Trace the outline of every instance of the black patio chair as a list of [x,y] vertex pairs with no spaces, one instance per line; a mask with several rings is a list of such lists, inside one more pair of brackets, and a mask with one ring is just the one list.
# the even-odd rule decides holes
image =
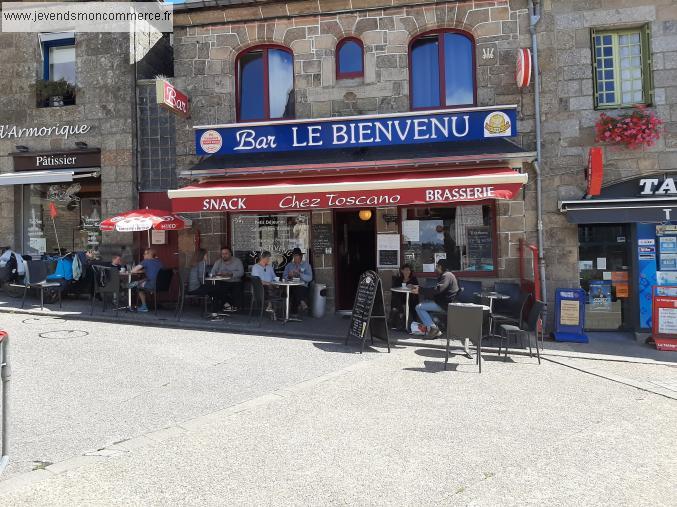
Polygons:
[[495,300],[493,310],[496,315],[497,314],[516,316],[521,307],[522,302],[522,291],[519,283],[511,282],[501,282],[497,281],[494,285],[494,291],[500,294],[509,296],[509,299]]
[[510,324],[520,326],[523,320],[532,298],[532,294],[523,292],[519,296],[519,300],[513,305],[507,308],[510,313],[499,313],[495,308],[492,317],[494,324],[494,328],[495,328],[504,324]]
[[57,281],[50,281],[46,280],[47,274],[47,264],[42,261],[28,261],[24,259],[24,267],[25,273],[23,283],[14,282],[8,285],[16,288],[23,288],[23,295],[21,308],[23,309],[25,305],[25,300],[29,289],[36,289],[40,291],[40,296],[41,310],[44,310],[44,294],[46,290],[55,290],[58,296],[59,304],[59,308],[62,309],[61,287],[61,283]]
[[208,312],[208,306],[211,298],[208,294],[202,295],[192,295],[188,293],[188,284],[187,277],[184,277],[184,273],[181,269],[177,269],[177,274],[179,282],[179,292],[176,313],[177,321],[181,320],[183,313],[184,305],[187,300],[197,301],[202,308],[201,316],[204,317]]
[[154,312],[157,316],[158,301],[162,293],[169,293],[171,288],[171,283],[173,278],[174,270],[169,268],[164,268],[159,271],[155,281],[155,285],[154,289],[143,289],[146,294],[152,296],[154,301]]
[[458,280],[459,287],[462,291],[456,296],[456,301],[464,303],[479,303],[480,299],[476,294],[481,293],[482,289],[482,285],[481,281],[477,281],[465,280]]
[[258,327],[260,327],[265,309],[268,303],[273,304],[273,315],[276,316],[276,306],[279,306],[283,300],[280,296],[272,296],[266,297],[266,291],[260,278],[253,276],[250,278],[251,284],[251,296],[248,322],[250,323],[255,306],[259,308]]
[[115,268],[96,265],[92,265],[90,269],[93,280],[93,289],[91,293],[91,298],[90,315],[93,315],[94,306],[94,302],[97,296],[101,296],[102,306],[102,311],[106,312],[106,302],[107,296],[111,295],[112,304],[114,304],[115,315],[118,316],[119,304],[119,297],[122,288],[119,270]]
[[[536,351],[538,360],[538,364],[541,364],[539,346],[538,341],[539,323],[542,319],[544,303],[537,300],[532,307],[527,318],[526,322],[522,322],[520,326],[505,324],[501,325],[500,332],[501,343],[499,346],[499,356],[500,356],[504,339],[506,340],[505,351],[505,358],[507,359],[509,343],[512,337],[519,337],[521,342],[522,337],[526,335],[530,357],[533,357],[531,342],[531,336],[534,335],[536,340]],[[541,349],[543,345],[543,332],[541,328]]]
[[450,303],[447,311],[446,352],[444,368],[446,371],[450,353],[450,344],[451,340],[461,340],[462,342],[467,339],[476,346],[476,363],[481,374],[482,350],[482,343],[483,331],[485,324],[485,311],[483,307],[479,305],[475,306],[467,306]]

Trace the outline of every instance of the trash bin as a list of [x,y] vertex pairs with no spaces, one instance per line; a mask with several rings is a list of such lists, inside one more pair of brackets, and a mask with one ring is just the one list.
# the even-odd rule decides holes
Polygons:
[[312,301],[312,316],[315,318],[321,318],[325,315],[326,307],[326,284],[318,283],[313,284]]

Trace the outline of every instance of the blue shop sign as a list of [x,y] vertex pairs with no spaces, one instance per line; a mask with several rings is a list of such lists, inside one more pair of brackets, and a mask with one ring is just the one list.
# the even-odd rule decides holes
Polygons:
[[461,141],[475,141],[499,137],[512,137],[517,135],[516,106],[500,106],[398,114],[303,120],[277,121],[262,123],[236,124],[194,127],[196,139],[196,154],[201,155],[219,154],[223,155],[297,151],[320,149],[360,148],[367,147]]

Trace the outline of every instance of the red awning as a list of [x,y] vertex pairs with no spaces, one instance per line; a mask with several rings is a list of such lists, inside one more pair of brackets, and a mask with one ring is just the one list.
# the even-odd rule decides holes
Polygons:
[[473,201],[489,199],[512,199],[527,180],[527,175],[508,168],[495,168],[478,170],[418,172],[410,175],[364,175],[278,179],[270,181],[253,180],[222,181],[209,181],[167,192],[174,212],[234,211],[290,211],[337,208],[357,208]]

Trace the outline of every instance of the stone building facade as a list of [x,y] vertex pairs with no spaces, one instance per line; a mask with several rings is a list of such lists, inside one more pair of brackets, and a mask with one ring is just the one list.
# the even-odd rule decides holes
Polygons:
[[[518,110],[519,134],[515,141],[528,151],[534,148],[534,100],[532,87],[520,90],[515,83],[514,71],[517,48],[530,46],[527,0],[463,1],[433,2],[420,1],[346,0],[238,3],[220,2],[220,6],[195,8],[188,3],[175,13],[174,51],[175,83],[191,97],[192,115],[189,121],[177,120],[176,146],[178,171],[185,170],[197,162],[193,125],[227,124],[236,121],[236,56],[245,49],[261,44],[276,44],[292,49],[294,62],[295,118],[309,118],[410,112],[409,81],[409,43],[419,34],[438,29],[458,29],[471,34],[475,41],[477,107],[516,103]],[[516,280],[519,275],[519,239],[533,238],[534,220],[527,224],[527,210],[534,210],[532,186],[530,182],[523,199],[498,203],[498,277]],[[363,78],[336,80],[336,44],[344,37],[355,37],[363,42],[365,57]],[[223,221],[211,214],[204,214],[200,232],[205,242],[212,233],[215,238],[208,248],[215,251],[226,236]],[[319,254],[313,259],[319,279],[333,287],[332,256]],[[313,223],[331,223],[332,212],[313,212]],[[379,220],[379,232],[386,232],[393,225]],[[388,209],[378,211],[388,215]]]
[[[33,33],[1,33],[0,38],[0,86],[3,91],[0,101],[0,125],[5,129],[0,138],[0,173],[5,176],[18,175],[17,156],[27,160],[40,154],[62,156],[67,163],[36,167],[64,171],[70,168],[67,159],[89,152],[93,177],[82,184],[83,191],[88,187],[88,210],[83,209],[80,218],[78,194],[68,202],[64,199],[51,199],[57,209],[56,224],[62,250],[83,249],[88,246],[101,249],[104,255],[123,246],[132,247],[133,239],[131,233],[105,233],[103,237],[87,236],[82,226],[86,214],[101,218],[136,207],[138,200],[137,183],[136,136],[137,124],[135,90],[137,77],[151,77],[171,64],[167,41],[158,35],[117,33],[40,34]],[[2,245],[26,252],[33,237],[34,254],[46,247],[42,241],[46,239],[48,253],[53,253],[52,235],[47,205],[50,199],[39,185],[33,190],[27,190],[32,185],[4,184],[0,188],[0,235],[4,238]],[[71,39],[75,57],[74,70],[76,85],[74,97],[62,103],[37,103],[36,90],[44,76],[49,42],[59,41],[61,36]],[[79,131],[66,134],[59,128],[78,127]],[[69,187],[72,183],[60,179],[64,186]],[[16,126],[17,136],[9,133]],[[81,173],[82,164],[73,170]],[[91,224],[91,233],[97,228]]]

